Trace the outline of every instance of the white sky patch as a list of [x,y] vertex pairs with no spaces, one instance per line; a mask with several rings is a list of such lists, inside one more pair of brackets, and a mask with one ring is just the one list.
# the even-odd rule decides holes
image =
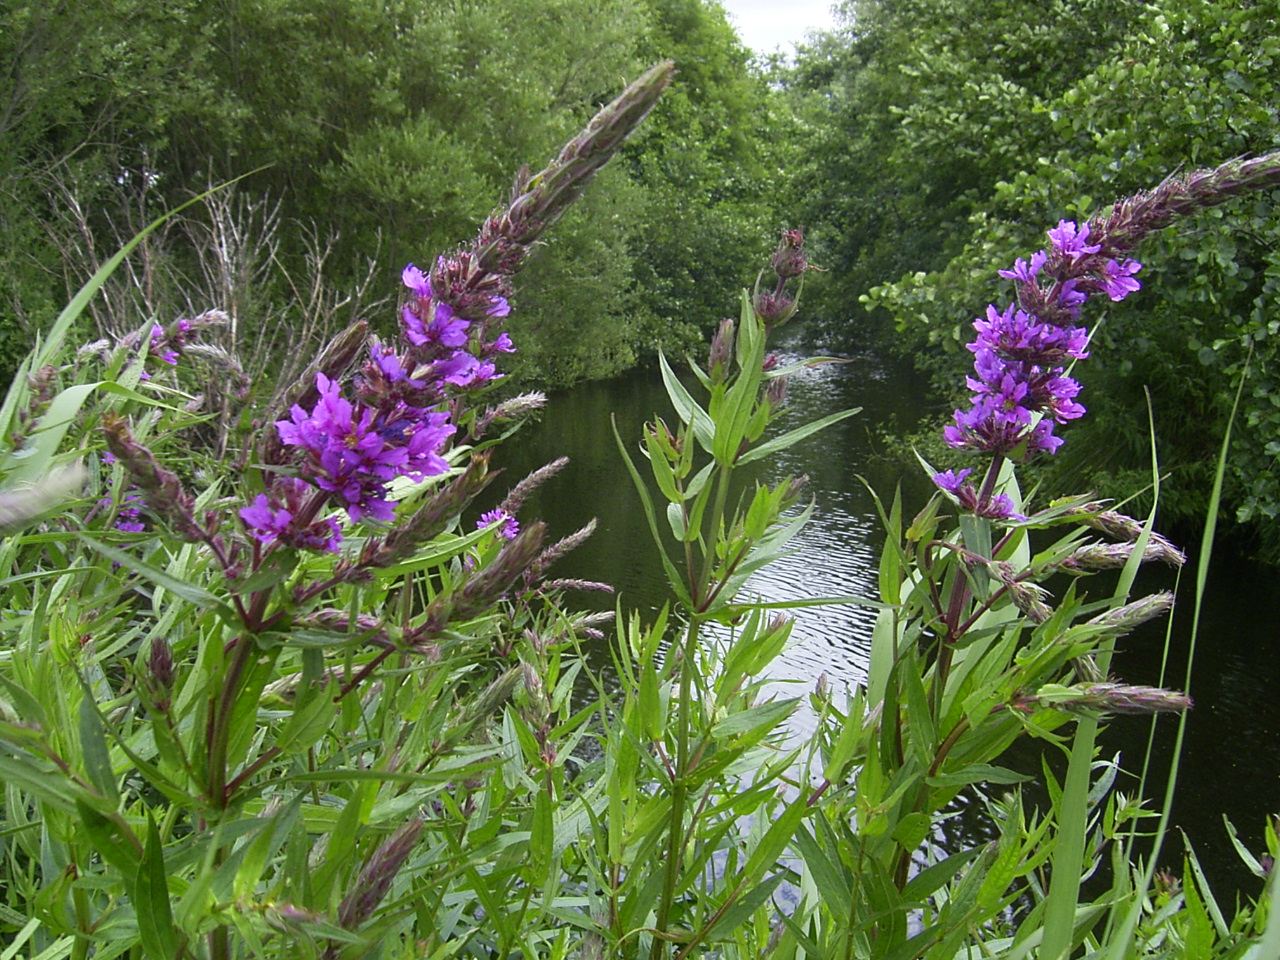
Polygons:
[[720,0],[746,46],[759,53],[771,53],[777,50],[789,56],[794,56],[796,44],[804,40],[807,33],[835,27],[831,0]]

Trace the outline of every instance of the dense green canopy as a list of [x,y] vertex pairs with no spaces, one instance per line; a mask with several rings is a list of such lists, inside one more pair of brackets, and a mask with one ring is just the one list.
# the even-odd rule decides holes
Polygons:
[[[950,394],[960,394],[972,321],[990,303],[1007,304],[1011,289],[994,272],[1045,245],[1044,231],[1062,218],[1083,220],[1121,196],[1154,185],[1170,174],[1276,149],[1279,144],[1280,6],[1277,2],[1082,0],[1034,5],[950,0],[854,0],[844,5],[844,30],[807,51],[796,74],[813,140],[805,212],[819,235],[829,272],[824,308],[829,324],[866,326],[857,299],[876,312],[891,348],[919,359]],[[1150,467],[1145,389],[1150,392],[1162,465],[1173,474],[1162,498],[1168,510],[1188,518],[1202,515],[1212,463],[1246,359],[1252,355],[1226,493],[1235,516],[1280,548],[1268,521],[1280,513],[1280,353],[1280,209],[1272,193],[1245,197],[1151,237],[1141,249],[1143,291],[1098,316],[1091,358],[1077,369],[1090,415],[1068,431],[1068,442],[1053,465],[1073,487],[1111,494],[1143,487]]]
[[[277,202],[281,262],[296,278],[312,270],[305,237],[339,235],[325,265],[336,288],[353,287],[372,256],[379,264],[371,293],[390,295],[405,261],[427,259],[472,235],[479,220],[506,197],[512,172],[524,163],[539,167],[566,136],[644,64],[672,57],[682,74],[622,166],[609,170],[527,271],[515,330],[526,372],[561,383],[617,371],[661,339],[673,346],[707,323],[757,267],[775,232],[766,123],[774,91],[748,71],[748,57],[718,6],[694,0],[475,0],[441,4],[422,0],[246,0],[232,4],[92,0],[77,4],[13,3],[0,12],[0,62],[11,81],[0,116],[0,252],[9,266],[0,277],[0,357],[7,368],[74,285],[91,272],[89,248],[101,255],[164,209],[217,182],[258,170],[238,187],[243,196],[270,198],[255,222],[241,215],[239,229],[252,233]],[[220,292],[198,288],[196,267],[175,243],[169,268],[154,274],[143,310],[203,309]],[[303,309],[288,285],[269,269],[240,292],[249,323]]]

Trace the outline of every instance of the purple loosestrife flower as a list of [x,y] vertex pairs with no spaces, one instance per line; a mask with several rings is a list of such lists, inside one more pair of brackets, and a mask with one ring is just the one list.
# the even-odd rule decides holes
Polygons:
[[316,381],[319,398],[310,412],[295,404],[290,419],[276,422],[280,438],[285,445],[300,447],[305,452],[304,474],[343,506],[353,522],[367,517],[388,522],[394,514],[387,496],[387,484],[400,475],[419,479],[447,471],[447,465],[438,452],[455,429],[444,413],[429,412],[399,402],[386,411],[352,403],[343,397],[340,386],[319,372]]
[[1130,294],[1140,289],[1141,283],[1132,277],[1142,269],[1142,264],[1132,259],[1127,259],[1122,263],[1118,263],[1113,259],[1109,259],[1102,268],[1100,280],[1104,291],[1112,301],[1121,301]]
[[177,351],[167,344],[164,327],[159,324],[154,324],[151,331],[150,340],[151,354],[157,356],[164,362],[170,365],[176,365],[179,358]]
[[[461,389],[477,388],[499,378],[495,364],[481,358],[516,351],[508,333],[502,331],[491,341],[484,341],[489,320],[504,318],[510,314],[510,305],[505,297],[485,287],[468,293],[461,300],[482,322],[474,323],[434,294],[432,280],[413,264],[408,264],[401,277],[412,295],[402,312],[402,329],[416,367],[413,374],[426,376],[429,381]],[[448,277],[452,268],[442,259],[436,270]]]
[[1041,363],[1067,358],[1082,359],[1087,357],[1088,334],[1084,327],[1063,327],[1047,322],[1010,304],[1002,313],[993,305],[987,306],[986,319],[978,318],[972,323],[979,337],[966,348],[976,353],[985,349],[1016,360],[1033,359]]
[[477,529],[482,529],[492,524],[501,524],[496,531],[500,537],[509,541],[514,540],[519,532],[519,524],[516,517],[500,507],[483,513],[477,522]]
[[1057,227],[1048,231],[1049,239],[1056,250],[1062,255],[1074,261],[1099,252],[1101,244],[1087,244],[1091,226],[1087,223],[1079,227],[1074,221],[1060,220]]
[[239,515],[250,535],[263,544],[278,540],[294,548],[337,552],[342,536],[337,520],[332,517],[306,524],[307,500],[315,491],[304,481],[298,478],[284,477],[276,480],[268,494],[259,494],[252,504],[239,510]]
[[430,279],[411,262],[405,268],[402,275],[403,284],[414,294],[402,310],[402,321],[405,337],[413,345],[419,347],[437,346],[453,348],[463,346],[468,342],[470,321],[457,315],[449,304],[434,299]]
[[[140,533],[146,531],[146,525],[142,518],[141,507],[144,503],[142,497],[135,493],[128,493],[118,505],[114,528],[123,532]],[[114,501],[109,497],[103,497],[98,502],[98,508],[105,511],[112,508]]]
[[1006,495],[1002,494],[988,498],[984,503],[980,500],[978,492],[967,479],[972,472],[972,468],[965,468],[958,471],[947,470],[933,475],[932,479],[935,485],[955,498],[963,509],[989,519],[1004,520],[1026,520],[1025,516],[1016,512],[1012,500]]
[[1025,283],[1032,283],[1047,260],[1047,254],[1043,249],[1032,255],[1030,262],[1020,258],[1016,259],[1013,269],[1007,270],[998,270],[997,272],[1000,277],[1008,279],[1015,279]]

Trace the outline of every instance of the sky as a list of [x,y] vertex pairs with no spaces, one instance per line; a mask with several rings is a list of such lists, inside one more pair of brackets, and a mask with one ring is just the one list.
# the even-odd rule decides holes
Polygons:
[[770,53],[780,46],[783,53],[793,56],[795,43],[803,40],[807,32],[819,29],[828,29],[834,26],[831,8],[833,0],[720,0],[746,45],[757,52]]

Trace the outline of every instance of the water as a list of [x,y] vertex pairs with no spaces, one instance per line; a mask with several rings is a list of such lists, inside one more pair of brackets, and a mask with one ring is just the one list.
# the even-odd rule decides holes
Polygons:
[[[1229,904],[1235,891],[1255,896],[1262,885],[1239,864],[1221,820],[1229,816],[1252,851],[1262,852],[1262,821],[1280,810],[1280,706],[1273,692],[1280,606],[1272,572],[1229,558],[1215,560],[1202,624],[1192,692],[1197,702],[1188,726],[1171,826],[1187,831],[1217,893]],[[812,369],[793,378],[783,430],[846,407],[861,406],[864,412],[806,440],[757,468],[756,478],[773,484],[791,475],[808,474],[815,507],[811,522],[792,544],[793,554],[753,577],[747,591],[769,601],[840,595],[875,596],[878,558],[883,539],[874,500],[860,476],[889,503],[900,480],[908,517],[923,504],[930,487],[918,469],[906,469],[880,456],[876,433],[888,424],[904,430],[937,406],[911,371],[863,353],[845,363]],[[611,381],[588,384],[552,398],[542,422],[526,428],[499,451],[494,463],[509,472],[494,485],[498,491],[554,457],[569,455],[572,464],[529,501],[522,515],[548,520],[553,536],[565,535],[595,517],[600,523],[595,537],[553,569],[553,575],[603,580],[616,586],[625,609],[654,610],[668,599],[662,568],[640,504],[614,441],[611,417],[643,473],[645,466],[637,451],[642,424],[656,413],[674,421],[661,381],[654,372],[640,371]],[[791,696],[803,695],[823,673],[836,689],[865,678],[875,611],[854,604],[796,610],[791,643],[771,668],[771,677]],[[1128,682],[1155,684],[1159,678],[1164,632],[1163,625],[1123,640],[1112,670]],[[1150,726],[1143,718],[1117,718],[1108,728],[1101,746],[1107,757],[1120,750],[1127,768],[1139,768]],[[1187,572],[1180,593],[1167,686],[1183,686],[1193,577]],[[1177,723],[1164,717],[1157,724],[1149,807],[1159,807]],[[1180,874],[1182,839],[1172,828],[1161,861]],[[1040,748],[1031,744],[1008,761],[1029,773],[1039,772]],[[960,817],[960,844],[982,834],[976,817]],[[613,598],[580,597],[582,605],[612,608]],[[1153,575],[1143,589],[1172,586]],[[1118,788],[1132,793],[1136,782],[1122,777]],[[781,362],[795,360],[784,349]]]

